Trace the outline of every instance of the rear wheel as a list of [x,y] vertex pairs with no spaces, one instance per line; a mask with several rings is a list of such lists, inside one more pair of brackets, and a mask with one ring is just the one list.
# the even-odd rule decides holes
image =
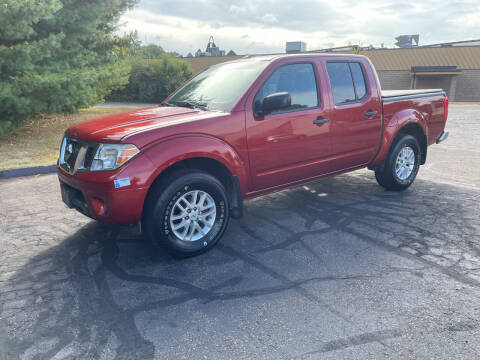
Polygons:
[[410,135],[400,135],[393,145],[386,160],[383,169],[374,171],[377,183],[388,190],[399,191],[405,190],[407,188],[413,183],[417,175],[420,166],[421,156],[420,146],[416,138]]
[[185,170],[172,175],[161,183],[157,183],[148,198],[143,219],[145,237],[156,249],[164,249],[176,256],[185,257],[194,256],[204,252],[211,248],[220,240],[228,224],[229,214],[228,198],[223,184],[210,174],[197,170]]

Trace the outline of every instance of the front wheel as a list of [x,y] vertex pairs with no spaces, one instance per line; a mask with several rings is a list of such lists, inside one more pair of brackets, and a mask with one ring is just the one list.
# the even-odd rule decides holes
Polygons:
[[164,181],[156,184],[148,198],[143,219],[144,227],[144,233],[148,241],[156,248],[162,248],[176,256],[185,257],[194,256],[204,252],[211,248],[220,240],[227,226],[229,218],[228,198],[223,184],[210,174],[196,170],[187,170],[172,175]]
[[399,191],[405,190],[407,188],[413,183],[419,171],[421,156],[420,146],[416,138],[410,135],[402,135],[394,143],[385,162],[383,169],[374,171],[377,183],[388,190]]

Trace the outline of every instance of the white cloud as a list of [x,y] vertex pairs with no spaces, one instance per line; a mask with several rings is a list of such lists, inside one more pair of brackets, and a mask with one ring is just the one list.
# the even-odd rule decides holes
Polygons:
[[269,14],[266,14],[261,17],[261,21],[267,24],[273,24],[278,22],[277,18],[272,14],[268,13]]
[[243,14],[247,12],[247,9],[243,7],[238,6],[234,4],[232,4],[229,9],[229,12],[233,14]]
[[245,0],[240,3],[229,0],[194,1],[186,0],[141,0],[138,6],[125,14],[122,18],[120,31],[138,30],[141,40],[148,43],[157,43],[167,50],[182,53],[194,52],[199,48],[204,49],[210,35],[215,37],[216,44],[227,51],[232,49],[238,54],[284,52],[285,41],[307,41],[308,50],[354,43],[393,46],[395,37],[402,34],[411,34],[420,33],[420,44],[480,38],[480,4],[477,0],[449,1],[424,0],[416,2],[404,2],[392,0],[372,0],[361,2],[354,0],[297,0],[293,2],[286,2],[282,0]]

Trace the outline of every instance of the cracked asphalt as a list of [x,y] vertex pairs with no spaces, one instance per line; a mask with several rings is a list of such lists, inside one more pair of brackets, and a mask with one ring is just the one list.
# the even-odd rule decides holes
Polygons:
[[0,359],[363,359],[480,359],[480,106],[451,105],[448,125],[451,137],[443,144],[430,147],[426,166],[422,166],[415,184],[404,193],[386,192],[376,184],[373,173],[363,170],[246,202],[244,219],[232,220],[223,241],[210,252],[192,259],[178,260],[163,254],[154,255],[142,239],[132,236],[126,231],[97,223],[65,207],[61,202],[56,174],[0,181]]

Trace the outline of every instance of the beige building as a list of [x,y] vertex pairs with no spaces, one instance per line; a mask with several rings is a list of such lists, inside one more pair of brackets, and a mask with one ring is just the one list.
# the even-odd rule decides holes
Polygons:
[[[476,102],[480,101],[480,45],[467,46],[445,45],[437,47],[423,47],[403,49],[386,49],[364,50],[359,53],[370,58],[376,69],[383,89],[406,89],[443,88],[451,101],[469,101]],[[240,58],[244,56],[225,56],[223,57],[209,57],[185,58],[191,65],[196,74],[215,64]],[[332,52],[328,50],[318,50],[311,53]]]

